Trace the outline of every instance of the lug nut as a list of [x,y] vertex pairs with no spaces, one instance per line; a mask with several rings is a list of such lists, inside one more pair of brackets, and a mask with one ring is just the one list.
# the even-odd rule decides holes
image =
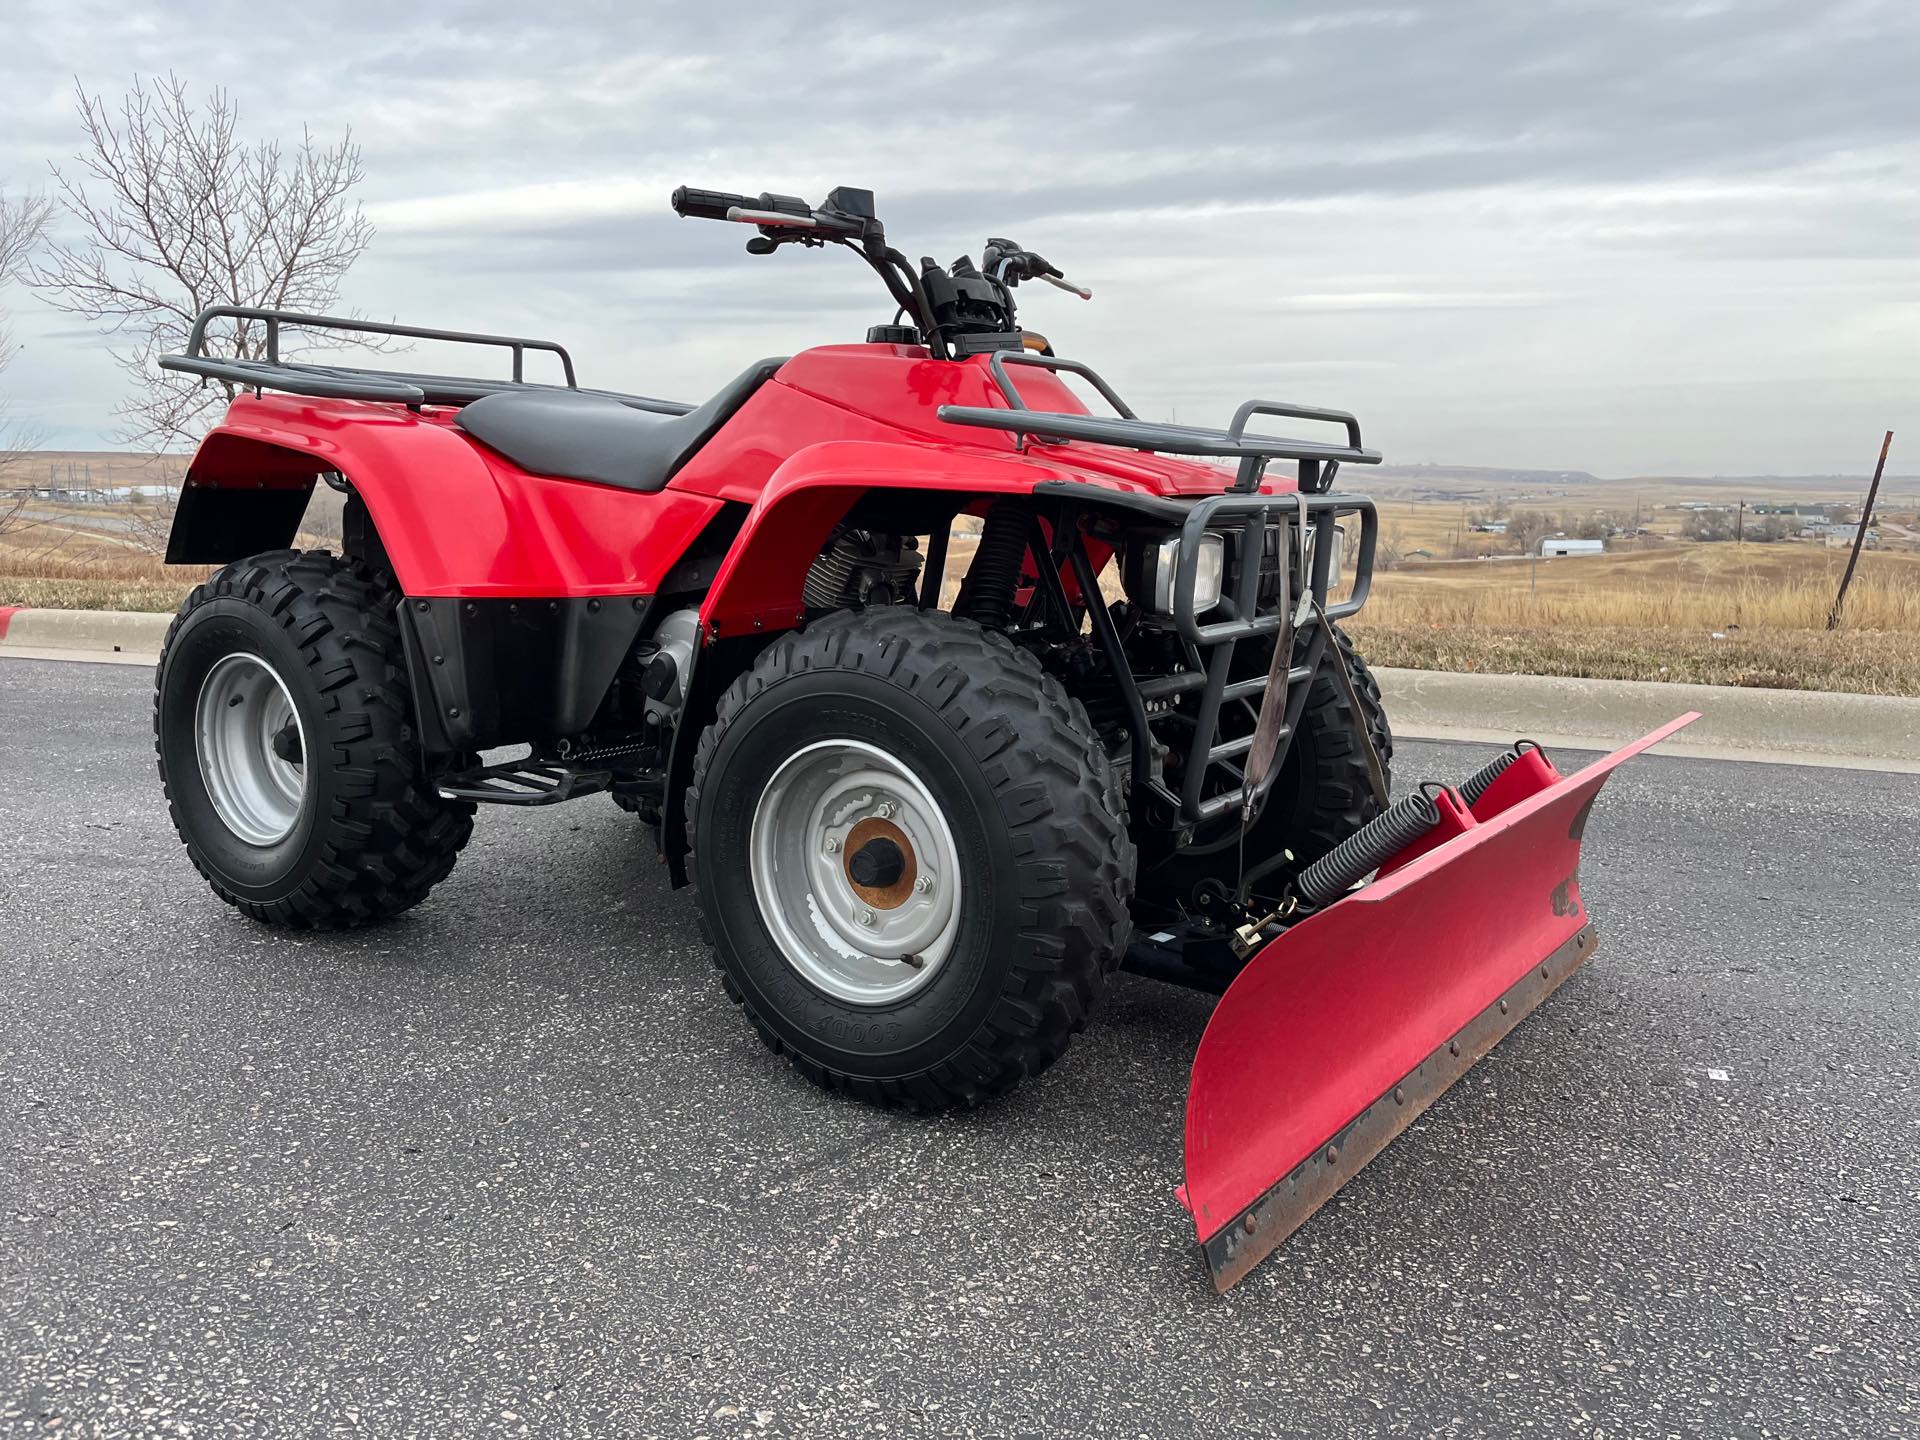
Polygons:
[[839,848],[839,841],[834,837],[830,835],[825,838],[824,847],[827,853],[836,853]]
[[860,913],[858,922],[864,926],[871,926],[874,922],[874,914],[872,910],[868,909],[863,909]]
[[884,820],[891,819],[894,813],[894,807],[889,803],[883,802],[877,807],[876,814],[878,818]]
[[920,876],[914,883],[914,888],[917,893],[924,894],[928,893],[932,887],[932,881],[927,876]]

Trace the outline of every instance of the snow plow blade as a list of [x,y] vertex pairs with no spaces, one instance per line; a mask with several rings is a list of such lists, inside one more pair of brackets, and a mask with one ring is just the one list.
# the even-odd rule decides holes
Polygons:
[[1699,717],[1689,713],[1569,777],[1560,777],[1540,750],[1518,748],[1504,773],[1468,787],[1470,808],[1455,791],[1444,792],[1437,830],[1384,864],[1374,880],[1293,926],[1256,953],[1228,988],[1208,1024],[1193,1063],[1186,1115],[1184,1204],[1189,1209],[1216,1288],[1224,1292],[1269,1254],[1593,954],[1597,942],[1581,899],[1577,870],[1587,812],[1612,769]]

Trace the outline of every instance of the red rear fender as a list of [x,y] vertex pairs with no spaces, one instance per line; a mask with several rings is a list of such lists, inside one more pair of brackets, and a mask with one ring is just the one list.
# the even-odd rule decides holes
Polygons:
[[317,475],[339,471],[364,500],[405,592],[418,596],[582,596],[650,593],[722,504],[717,498],[673,490],[649,494],[529,474],[482,448],[447,423],[448,412],[417,414],[396,406],[284,396],[240,397],[196,453],[169,550],[169,560],[218,563],[290,543]]

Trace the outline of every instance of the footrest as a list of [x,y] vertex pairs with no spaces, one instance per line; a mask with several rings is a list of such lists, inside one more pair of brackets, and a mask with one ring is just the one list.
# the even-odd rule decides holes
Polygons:
[[603,791],[613,785],[613,772],[602,769],[578,769],[558,764],[540,764],[522,760],[477,768],[443,777],[435,787],[442,798],[469,802],[520,805],[545,805]]

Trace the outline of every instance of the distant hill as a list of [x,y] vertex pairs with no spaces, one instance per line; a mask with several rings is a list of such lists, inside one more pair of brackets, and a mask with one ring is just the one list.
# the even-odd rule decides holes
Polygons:
[[[1841,489],[1858,496],[1868,479],[1867,473],[1811,475],[1645,475],[1601,477],[1585,470],[1551,470],[1430,463],[1414,465],[1385,464],[1367,468],[1363,473],[1385,480],[1415,482],[1426,487],[1486,487],[1503,491],[1586,485],[1744,489],[1768,491]],[[1920,485],[1920,474],[1888,474],[1883,479],[1883,486],[1909,490]]]
[[1597,483],[1600,478],[1584,470],[1542,470],[1442,464],[1398,465],[1384,464],[1376,467],[1368,467],[1364,473],[1386,479],[1415,481],[1430,484],[1449,484],[1491,486],[1503,489],[1542,487],[1572,484]]
[[5,487],[48,487],[80,491],[154,485],[179,485],[186,473],[190,457],[183,453],[145,454],[131,452],[34,450],[5,457]]

